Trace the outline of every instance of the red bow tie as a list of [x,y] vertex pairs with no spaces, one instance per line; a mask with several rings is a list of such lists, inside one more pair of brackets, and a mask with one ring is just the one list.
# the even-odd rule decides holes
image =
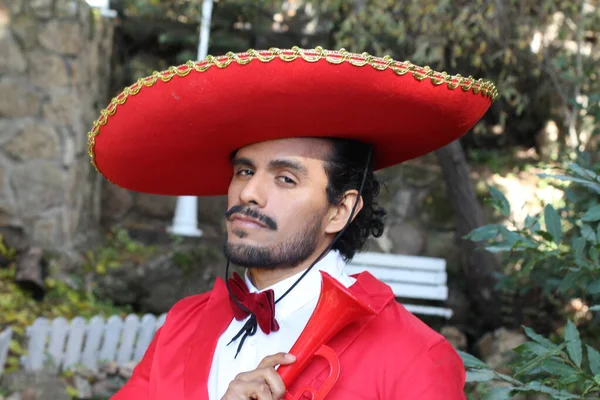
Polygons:
[[[258,325],[263,332],[268,335],[273,331],[279,331],[279,325],[275,318],[275,308],[274,293],[272,289],[257,293],[250,293],[244,280],[238,274],[234,272],[233,277],[229,279],[229,284],[231,293],[245,309],[249,310],[255,317]],[[242,320],[250,314],[245,310],[240,308],[230,296],[231,305],[234,315],[237,320]]]

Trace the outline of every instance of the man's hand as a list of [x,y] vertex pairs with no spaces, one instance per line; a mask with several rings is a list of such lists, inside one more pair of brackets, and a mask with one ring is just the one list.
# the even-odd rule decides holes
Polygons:
[[274,368],[278,365],[284,365],[293,363],[297,359],[293,355],[285,353],[279,353],[265,357],[255,370],[238,374],[230,384],[227,391],[221,400],[278,400],[282,399],[286,391],[283,381]]

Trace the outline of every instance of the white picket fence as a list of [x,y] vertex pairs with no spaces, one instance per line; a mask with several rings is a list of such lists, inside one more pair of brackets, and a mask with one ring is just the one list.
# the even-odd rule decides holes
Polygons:
[[[47,367],[57,368],[61,372],[80,365],[92,370],[96,370],[100,363],[113,362],[120,366],[139,361],[144,354],[158,328],[165,322],[166,314],[158,316],[147,314],[140,317],[134,314],[129,314],[124,320],[115,314],[106,320],[100,316],[95,316],[88,321],[82,317],[77,317],[69,321],[61,317],[51,320],[44,318],[37,318],[33,324],[26,329],[27,343],[27,354],[21,357],[21,365],[24,370],[35,371]],[[2,358],[2,340],[0,341],[0,376],[4,365]],[[10,341],[10,333],[7,333],[8,341]]]
[[8,354],[10,342],[12,337],[12,328],[8,328],[0,333],[0,377],[2,376],[4,368]]

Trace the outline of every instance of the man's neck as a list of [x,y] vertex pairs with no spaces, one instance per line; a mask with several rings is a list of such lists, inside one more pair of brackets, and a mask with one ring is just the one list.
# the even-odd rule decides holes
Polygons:
[[320,255],[323,250],[319,250],[306,260],[300,264],[294,267],[284,267],[272,269],[270,268],[248,268],[249,276],[252,283],[258,290],[262,290],[286,279],[305,270],[310,267],[316,258]]

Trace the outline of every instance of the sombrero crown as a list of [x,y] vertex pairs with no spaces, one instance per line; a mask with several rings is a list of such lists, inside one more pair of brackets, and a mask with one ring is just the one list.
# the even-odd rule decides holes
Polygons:
[[101,174],[115,184],[133,191],[171,195],[225,195],[231,177],[230,154],[244,145],[270,140],[294,137],[340,137],[359,140],[373,145],[375,170],[426,154],[455,140],[468,131],[484,114],[498,95],[494,84],[488,81],[439,72],[407,62],[396,61],[391,58],[322,49],[306,50],[295,47],[289,50],[273,49],[225,55],[173,67],[140,79],[114,98],[102,112],[88,136],[89,153],[92,163]]

